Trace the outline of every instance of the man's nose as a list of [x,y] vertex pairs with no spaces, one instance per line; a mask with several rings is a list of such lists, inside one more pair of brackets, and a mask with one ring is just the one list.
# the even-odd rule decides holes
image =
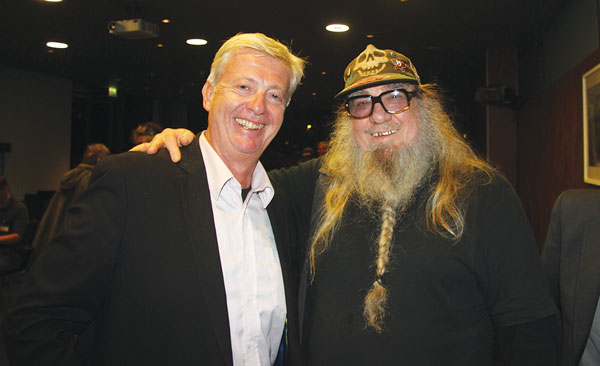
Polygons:
[[373,104],[373,111],[370,117],[372,123],[376,123],[377,124],[382,123],[388,121],[391,116],[384,108],[380,101],[378,103]]
[[261,114],[265,113],[266,109],[266,99],[264,93],[255,93],[248,102],[247,104],[247,108],[251,110],[256,114]]

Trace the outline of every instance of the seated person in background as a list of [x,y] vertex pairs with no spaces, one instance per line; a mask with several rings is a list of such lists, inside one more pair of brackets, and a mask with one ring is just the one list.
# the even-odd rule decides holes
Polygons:
[[552,292],[561,313],[562,323],[562,337],[561,366],[600,366],[600,304],[599,300],[600,290],[600,189],[577,189],[563,192],[556,200],[553,210],[545,244],[541,256],[543,266],[550,279]]
[[27,208],[25,204],[13,198],[7,179],[0,175],[0,245],[11,244],[19,244],[23,238],[29,220],[29,216]]
[[[337,114],[329,151],[320,158],[287,170],[270,172],[270,179],[279,184],[292,198],[298,221],[299,234],[310,239],[306,266],[300,286],[300,316],[303,320],[302,339],[307,365],[389,365],[450,366],[531,365],[550,366],[556,364],[556,310],[540,262],[534,237],[518,198],[509,184],[495,169],[476,155],[457,132],[443,106],[443,101],[434,84],[422,84],[414,66],[407,57],[393,50],[382,50],[370,45],[349,64],[344,73],[345,88],[337,95],[344,101]],[[163,143],[172,150],[192,137],[189,132],[178,137],[169,129],[156,137],[157,146]],[[170,151],[175,160],[180,156],[176,151]],[[152,143],[148,153],[158,148]]]
[[32,245],[34,249],[30,263],[32,263],[47,246],[50,242],[57,234],[62,226],[63,221],[68,208],[72,202],[82,194],[88,186],[92,171],[97,163],[103,158],[110,154],[109,150],[104,144],[97,143],[87,145],[83,155],[81,163],[77,165],[74,169],[68,171],[60,180],[58,189],[53,196],[38,226],[37,232]]
[[139,124],[136,128],[131,131],[130,140],[133,146],[139,145],[139,144],[151,141],[153,137],[157,134],[162,131],[163,128],[158,124],[154,122],[144,122],[146,123]]

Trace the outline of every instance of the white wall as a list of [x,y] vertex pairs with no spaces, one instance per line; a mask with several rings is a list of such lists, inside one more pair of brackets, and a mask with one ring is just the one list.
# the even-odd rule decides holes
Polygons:
[[70,157],[72,82],[66,79],[0,65],[0,142],[11,142],[11,152],[5,155],[5,163],[4,174],[8,181],[14,196],[18,199],[23,199],[25,193],[36,193],[38,189],[55,190],[62,175],[69,169]]

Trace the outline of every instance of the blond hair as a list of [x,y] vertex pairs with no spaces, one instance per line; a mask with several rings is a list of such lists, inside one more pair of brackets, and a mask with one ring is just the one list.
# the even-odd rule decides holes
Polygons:
[[[438,143],[435,152],[435,163],[433,173],[437,176],[427,191],[426,215],[427,229],[443,237],[456,241],[460,239],[464,232],[467,199],[477,182],[490,183],[495,171],[488,163],[481,159],[463,139],[453,126],[452,120],[443,108],[439,91],[435,85],[426,84],[420,86],[420,96],[412,100],[419,112],[420,125],[428,127]],[[315,258],[326,250],[339,226],[345,209],[352,195],[361,195],[361,188],[355,183],[353,167],[348,161],[348,157],[353,156],[351,149],[356,148],[346,141],[353,140],[351,124],[352,120],[341,107],[338,111],[331,142],[331,150],[324,156],[322,170],[327,178],[324,193],[324,200],[310,249],[310,261],[313,280],[316,273]],[[391,198],[384,198],[381,207],[381,230],[377,244],[376,279],[364,300],[364,315],[368,326],[378,332],[382,332],[387,296],[387,291],[383,283],[383,277],[387,270],[398,206]]]
[[221,77],[226,64],[236,51],[243,49],[252,49],[258,51],[282,61],[290,70],[290,84],[287,92],[288,102],[302,78],[306,61],[292,53],[288,47],[280,42],[261,33],[239,33],[226,41],[217,52],[213,60],[208,80],[212,85],[216,87]]

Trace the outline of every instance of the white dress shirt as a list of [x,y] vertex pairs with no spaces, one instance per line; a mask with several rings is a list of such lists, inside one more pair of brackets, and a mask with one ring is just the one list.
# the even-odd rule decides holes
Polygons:
[[271,224],[266,209],[274,194],[274,190],[261,163],[257,164],[252,176],[251,189],[243,203],[241,195],[241,186],[206,139],[203,132],[199,140],[206,169],[226,295],[234,366],[272,365],[276,359],[286,319],[286,306],[282,273]]

